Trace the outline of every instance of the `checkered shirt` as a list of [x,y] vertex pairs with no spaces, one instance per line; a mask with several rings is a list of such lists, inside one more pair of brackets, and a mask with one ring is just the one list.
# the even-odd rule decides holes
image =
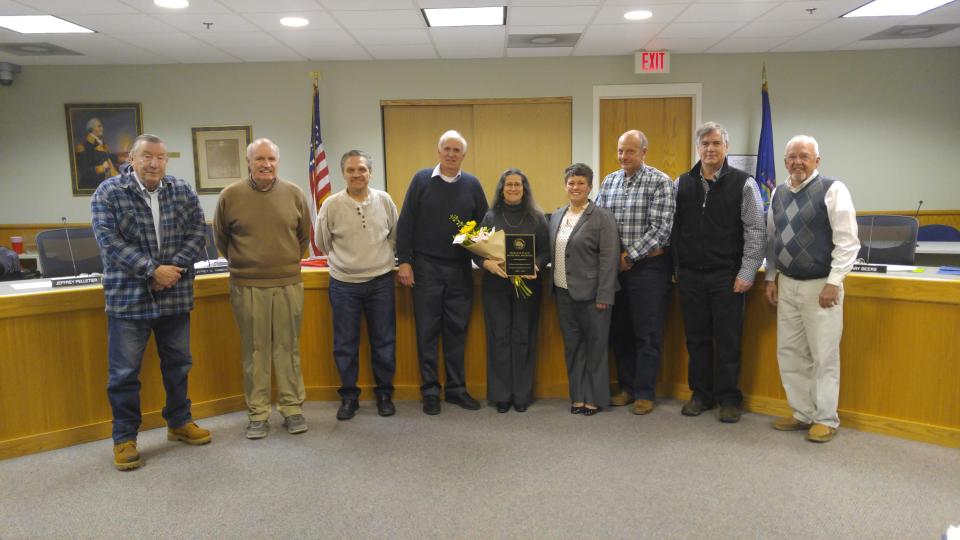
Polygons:
[[[184,180],[165,175],[162,180],[163,186],[159,193],[161,244],[159,250],[151,209],[141,193],[131,167],[127,164],[121,167],[121,174],[102,182],[91,199],[92,223],[95,237],[100,247],[104,268],[103,286],[107,313],[113,317],[128,319],[151,319],[190,311],[193,306],[193,264],[203,253],[205,242],[205,221],[196,193]],[[150,282],[156,268],[163,264],[187,268],[188,272],[173,287],[157,292],[151,291]]]
[[614,215],[617,225],[622,247],[631,261],[637,261],[653,250],[669,246],[675,210],[675,187],[669,176],[655,168],[647,165],[643,165],[632,176],[626,177],[622,169],[607,175],[600,187],[595,203],[599,206],[609,209]]

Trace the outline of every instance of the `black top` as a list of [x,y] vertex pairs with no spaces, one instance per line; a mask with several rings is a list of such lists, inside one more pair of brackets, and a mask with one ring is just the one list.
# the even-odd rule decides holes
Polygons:
[[[538,269],[542,272],[550,259],[549,229],[543,213],[537,213],[535,217],[528,214],[521,204],[513,205],[503,204],[499,210],[492,209],[487,212],[480,225],[502,230],[507,234],[535,234],[535,263]],[[482,268],[484,258],[474,255],[473,259],[476,265]]]

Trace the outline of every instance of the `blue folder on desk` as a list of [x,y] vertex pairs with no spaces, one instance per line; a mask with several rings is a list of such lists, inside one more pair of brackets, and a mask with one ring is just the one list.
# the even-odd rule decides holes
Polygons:
[[955,275],[960,275],[960,267],[942,266],[937,271],[938,274]]

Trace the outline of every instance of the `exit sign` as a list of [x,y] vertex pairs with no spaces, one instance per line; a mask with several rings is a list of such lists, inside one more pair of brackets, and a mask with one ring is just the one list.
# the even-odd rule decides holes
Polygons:
[[664,74],[670,72],[670,55],[669,51],[637,51],[635,54],[635,73],[640,74]]

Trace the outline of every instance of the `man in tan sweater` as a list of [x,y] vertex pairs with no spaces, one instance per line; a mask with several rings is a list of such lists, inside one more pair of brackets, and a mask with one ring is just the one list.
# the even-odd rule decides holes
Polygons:
[[308,428],[301,411],[305,393],[300,363],[299,340],[304,297],[300,260],[308,244],[311,222],[308,203],[302,190],[296,184],[278,178],[279,148],[269,139],[258,139],[247,147],[248,179],[234,183],[221,192],[215,213],[214,229],[217,248],[228,259],[230,274],[230,299],[241,336],[244,374],[244,388],[249,420],[246,436],[251,439],[265,438],[269,431],[268,421],[271,411],[271,369],[275,370],[278,394],[278,410],[284,417],[284,424],[289,434],[304,433]]

